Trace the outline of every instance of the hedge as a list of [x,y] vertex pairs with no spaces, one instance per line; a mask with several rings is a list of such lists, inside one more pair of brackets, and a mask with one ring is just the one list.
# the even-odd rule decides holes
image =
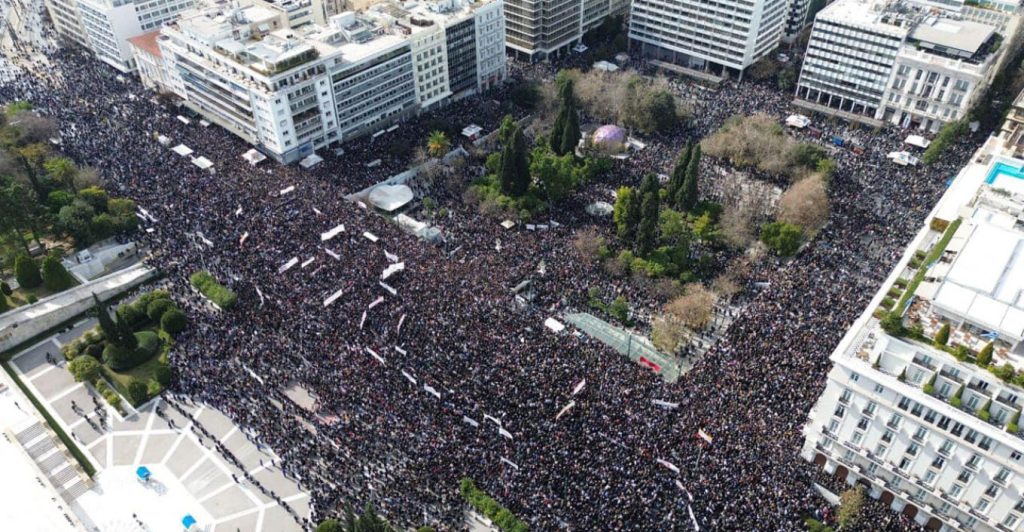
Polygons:
[[460,493],[466,501],[478,511],[493,521],[496,526],[505,532],[524,532],[528,531],[528,526],[486,493],[476,487],[472,479],[465,477],[460,480]]
[[179,333],[184,330],[187,324],[187,319],[184,313],[176,308],[172,308],[164,313],[160,320],[160,327],[166,332],[173,335]]
[[237,301],[237,295],[231,290],[218,283],[210,273],[206,271],[199,271],[190,276],[190,283],[204,295],[208,299],[223,309],[228,309],[235,305]]

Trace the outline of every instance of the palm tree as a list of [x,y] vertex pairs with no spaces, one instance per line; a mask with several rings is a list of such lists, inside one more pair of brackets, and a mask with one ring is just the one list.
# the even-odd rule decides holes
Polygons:
[[447,153],[451,144],[446,134],[442,131],[438,130],[434,130],[429,134],[427,142],[427,149],[429,154],[434,157],[440,157]]

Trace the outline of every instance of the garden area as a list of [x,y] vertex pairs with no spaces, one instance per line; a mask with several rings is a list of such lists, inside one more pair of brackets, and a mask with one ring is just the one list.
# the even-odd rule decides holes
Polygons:
[[65,290],[78,284],[77,280],[69,273],[62,263],[58,252],[52,252],[39,261],[32,258],[27,255],[18,255],[14,264],[15,279],[17,283],[17,288],[13,288],[7,281],[0,281],[0,314],[16,307],[34,303],[41,299]]
[[192,286],[201,294],[220,309],[225,310],[229,309],[235,305],[237,301],[237,295],[231,290],[225,287],[216,280],[209,272],[204,270],[192,274],[189,279]]
[[124,413],[121,397],[125,397],[132,406],[140,406],[161,393],[170,382],[172,373],[168,361],[168,354],[173,342],[173,338],[187,327],[187,317],[170,298],[167,290],[154,290],[118,306],[112,316],[107,306],[94,296],[99,325],[75,340],[64,345],[61,352],[69,362],[67,367],[77,382],[89,382],[115,408]]

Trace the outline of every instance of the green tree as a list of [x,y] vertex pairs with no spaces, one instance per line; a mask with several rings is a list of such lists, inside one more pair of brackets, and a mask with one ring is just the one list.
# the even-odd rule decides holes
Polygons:
[[42,283],[42,279],[38,264],[27,255],[19,255],[15,262],[15,277],[22,288],[27,289],[32,289],[37,287]]
[[85,355],[81,355],[76,357],[68,363],[68,369],[74,378],[76,382],[87,382],[94,383],[99,376],[101,365],[98,360],[91,356]]
[[530,178],[527,157],[525,136],[521,127],[517,126],[513,132],[511,141],[503,149],[500,174],[499,178],[503,192],[514,197],[523,196],[529,188]]
[[317,532],[344,532],[342,527],[341,522],[336,519],[331,518],[325,520],[318,525],[315,530]]
[[577,146],[581,137],[581,133],[579,123],[578,111],[574,100],[569,105],[569,109],[564,127],[562,133],[560,148],[561,155],[570,154],[574,154]]
[[187,325],[187,319],[184,313],[176,308],[172,308],[164,313],[160,319],[161,328],[166,332],[173,335],[181,332]]
[[937,333],[933,340],[933,344],[936,346],[944,346],[948,343],[950,335],[950,326],[948,323],[943,325]]
[[75,179],[78,175],[78,169],[74,162],[65,157],[50,157],[44,162],[43,166],[49,177],[59,183],[72,192],[76,192]]
[[148,395],[147,386],[141,381],[132,379],[127,386],[127,399],[134,405],[140,405],[147,399]]
[[135,335],[125,320],[119,319],[115,321],[110,315],[107,306],[100,301],[96,294],[92,294],[95,304],[95,309],[100,327],[108,341],[122,351],[128,351],[136,348],[138,344]]
[[85,188],[78,192],[78,198],[84,201],[92,207],[97,214],[107,212],[109,199],[108,193],[100,187],[94,186],[93,187]]
[[649,93],[645,96],[640,106],[640,114],[637,125],[645,133],[651,133],[664,132],[677,124],[678,116],[674,96],[669,92],[662,90],[657,90]]
[[983,367],[987,367],[991,363],[994,349],[993,342],[989,342],[981,349],[977,356],[976,360],[978,365]]
[[540,146],[533,150],[530,160],[530,174],[536,178],[549,202],[557,202],[566,196],[575,186],[573,160],[571,155],[557,157],[544,147]]
[[549,139],[549,144],[553,152],[559,155],[563,155],[562,147],[563,139],[570,112],[573,107],[573,83],[572,79],[564,75],[564,71],[560,72],[558,81],[559,87],[560,107],[551,131]]
[[791,256],[797,252],[803,240],[803,234],[801,229],[797,226],[784,222],[779,221],[765,224],[762,228],[760,236],[761,241],[772,251],[781,256]]
[[618,238],[624,243],[632,245],[636,237],[637,226],[639,225],[641,214],[641,208],[640,199],[636,191],[630,187],[620,187],[617,192],[616,200],[613,211],[613,220],[616,225]]
[[79,247],[86,247],[91,241],[91,235],[92,221],[96,214],[93,207],[81,199],[76,199],[72,204],[61,208],[57,216],[57,225],[60,230],[72,236]]
[[499,141],[502,145],[506,144],[510,141],[516,125],[516,123],[512,115],[505,115],[503,118],[499,128],[498,137]]
[[41,274],[42,280],[47,289],[53,292],[57,292],[65,290],[74,284],[72,276],[65,268],[59,259],[53,255],[49,255],[42,260]]
[[71,205],[74,199],[74,195],[73,194],[63,190],[57,190],[49,192],[46,205],[54,214],[58,213],[60,209],[66,206]]
[[840,504],[837,513],[837,523],[840,528],[845,528],[853,525],[858,521],[864,502],[864,490],[863,486],[857,485],[856,487],[845,491],[840,495]]
[[701,156],[701,146],[698,144],[693,147],[686,170],[684,180],[678,192],[678,200],[676,204],[679,209],[687,212],[692,211],[697,204],[699,197],[698,185],[699,175],[699,167]]
[[15,241],[20,244],[27,254],[29,250],[28,242],[23,234],[28,231],[37,244],[42,245],[39,239],[39,229],[47,223],[47,212],[45,208],[29,190],[19,183],[11,182],[0,189],[0,232],[7,233],[13,236]]
[[706,211],[695,219],[692,226],[693,234],[702,241],[712,241],[718,236],[718,232],[712,216],[710,212]]
[[439,130],[434,130],[429,135],[427,141],[427,149],[429,154],[434,157],[440,157],[444,155],[449,151],[451,144],[446,133]]
[[658,192],[659,187],[657,179],[654,175],[648,174],[641,186],[642,197],[641,202],[641,217],[637,232],[636,250],[640,256],[647,257],[655,247],[657,240],[657,230],[659,218],[660,200]]
[[677,208],[676,201],[679,192],[682,187],[686,177],[686,174],[693,148],[693,144],[687,143],[681,151],[668,181],[666,189],[670,204]]
[[344,523],[344,527],[345,532],[395,532],[394,528],[389,525],[384,519],[377,515],[371,504],[367,503],[362,514],[357,516],[354,512],[350,505],[346,507],[346,514]]
[[672,245],[678,242],[688,242],[690,238],[690,226],[687,224],[685,216],[680,212],[668,208],[660,210],[659,219],[659,231],[662,242]]
[[21,146],[16,147],[11,151],[20,164],[25,176],[29,181],[40,202],[45,202],[47,198],[47,190],[40,178],[40,174],[44,171],[42,166],[50,152],[49,146],[46,143],[36,142]]

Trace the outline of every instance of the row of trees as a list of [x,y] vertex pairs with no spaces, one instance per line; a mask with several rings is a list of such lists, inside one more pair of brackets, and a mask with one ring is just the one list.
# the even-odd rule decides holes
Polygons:
[[562,103],[562,89],[567,82],[572,82],[577,103],[588,115],[604,122],[620,124],[646,134],[666,132],[678,124],[688,113],[676,99],[667,78],[646,78],[633,73],[619,71],[611,73],[593,70],[586,73],[573,69],[560,71],[556,79],[555,94],[548,93],[549,109]]

